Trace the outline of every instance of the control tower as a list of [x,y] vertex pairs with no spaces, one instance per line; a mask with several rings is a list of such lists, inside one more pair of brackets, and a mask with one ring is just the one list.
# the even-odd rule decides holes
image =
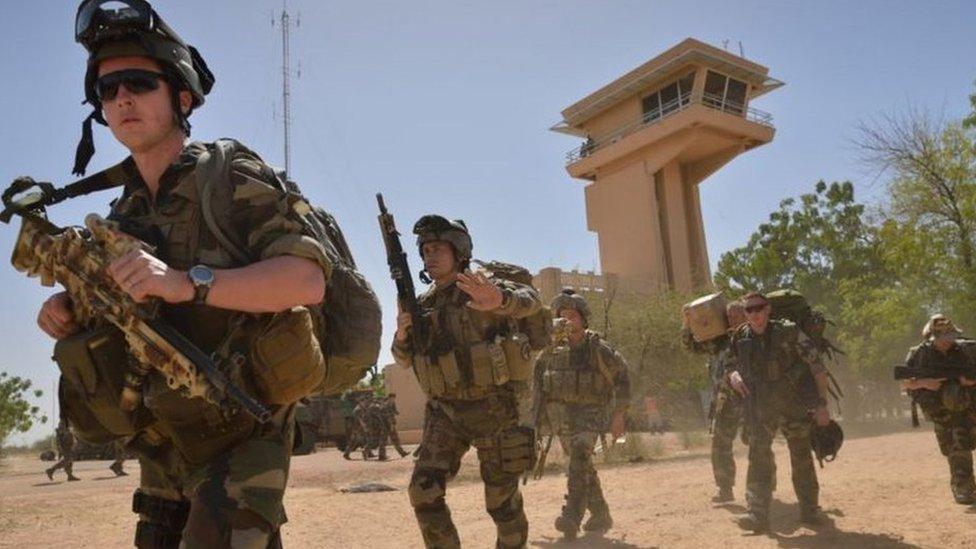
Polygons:
[[772,141],[775,132],[771,115],[749,106],[754,99],[784,84],[768,75],[767,67],[694,39],[689,38],[563,110],[563,120],[551,130],[584,138],[585,142],[567,153],[567,170],[572,177],[589,181],[585,188],[588,229],[597,233],[602,274],[617,277],[620,281],[652,289],[669,288],[686,292],[710,285],[710,271],[700,207],[698,184],[743,152]]

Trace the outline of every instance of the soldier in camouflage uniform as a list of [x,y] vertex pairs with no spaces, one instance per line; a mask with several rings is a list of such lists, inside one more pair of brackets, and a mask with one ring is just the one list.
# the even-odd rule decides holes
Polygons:
[[395,394],[392,393],[386,396],[386,401],[383,405],[381,411],[383,415],[387,437],[398,453],[402,458],[409,454],[403,449],[398,435],[397,426],[397,421],[396,417],[399,413],[396,404]]
[[387,461],[386,447],[391,442],[401,457],[407,456],[407,452],[401,447],[396,430],[396,419],[397,411],[392,397],[381,396],[375,398],[371,404],[369,418],[370,441],[375,443],[378,453],[378,460]]
[[819,486],[813,461],[810,433],[813,422],[822,427],[830,423],[830,415],[827,406],[827,374],[816,347],[791,321],[770,319],[771,307],[765,295],[753,292],[742,298],[747,322],[734,331],[731,339],[730,384],[745,400],[745,422],[749,443],[749,461],[746,490],[748,513],[738,521],[742,528],[756,532],[768,531],[769,525],[769,508],[775,484],[776,468],[771,444],[777,431],[782,431],[786,438],[790,453],[793,485],[799,502],[801,521],[815,525],[822,520],[819,508]]
[[[122,196],[113,202],[110,218],[120,222],[122,229],[154,244],[157,257],[138,250],[118,260],[108,270],[115,282],[138,303],[154,296],[162,302],[161,316],[208,355],[217,351],[249,358],[257,327],[266,325],[272,313],[321,302],[331,265],[311,230],[293,217],[288,199],[270,170],[257,156],[241,149],[229,160],[230,174],[200,173],[196,161],[213,146],[188,140],[190,111],[202,104],[213,79],[203,60],[154,14],[134,23],[112,23],[139,12],[125,9],[112,15],[95,2],[85,2],[78,8],[78,39],[90,52],[85,84],[86,96],[93,106],[76,162],[76,171],[83,171],[91,152],[90,120],[104,121],[132,156],[106,173],[108,179],[125,185]],[[294,430],[294,405],[271,406],[272,419],[261,425],[241,410],[229,415],[201,398],[189,398],[173,389],[154,368],[142,383],[143,402],[157,421],[134,436],[129,446],[138,453],[141,469],[140,486],[134,497],[133,509],[140,514],[135,543],[139,547],[280,547],[280,526],[286,521],[282,500],[287,480]],[[221,216],[253,261],[240,264],[202,223],[199,184],[210,180]],[[58,293],[46,301],[37,320],[43,330],[59,340],[81,329],[67,294]],[[246,316],[256,323],[240,325],[234,320]],[[244,387],[253,387],[253,380],[237,380]],[[239,371],[249,372],[249,362]]]
[[567,493],[561,515],[556,519],[555,527],[568,538],[575,538],[586,510],[590,511],[590,517],[584,526],[584,530],[602,532],[611,529],[613,523],[592,458],[596,442],[608,428],[614,440],[622,435],[630,397],[630,384],[627,364],[622,355],[597,333],[588,329],[589,309],[583,297],[568,290],[555,297],[550,307],[554,315],[567,320],[569,325],[568,341],[544,352],[535,367],[534,397],[539,414],[545,414],[550,428],[558,437],[564,453],[570,458],[567,473]]
[[534,435],[531,429],[520,426],[519,401],[531,376],[531,364],[510,362],[503,347],[514,319],[531,315],[542,307],[536,291],[530,287],[468,271],[473,244],[465,224],[435,215],[422,217],[413,228],[425,267],[424,277],[434,282],[430,290],[418,297],[429,329],[429,340],[414,344],[412,335],[413,321],[409,313],[400,313],[393,348],[394,360],[403,367],[412,367],[428,400],[419,452],[409,487],[409,495],[427,548],[457,548],[461,542],[445,501],[447,481],[458,473],[462,457],[472,446],[476,447],[485,488],[485,506],[497,526],[497,547],[524,547],[527,541],[528,525],[518,484],[520,476],[531,467],[534,456]]
[[113,443],[114,459],[108,468],[117,476],[126,476],[129,474],[124,471],[124,461],[126,460],[125,439],[121,439]]
[[62,467],[67,475],[67,481],[79,481],[80,479],[74,476],[72,471],[73,467],[74,457],[75,438],[69,427],[67,420],[63,416],[60,420],[55,432],[55,440],[60,458],[56,464],[44,471],[50,480],[53,480],[53,473]]
[[370,427],[370,419],[373,397],[369,396],[360,399],[353,410],[352,415],[352,424],[347,441],[346,447],[343,453],[343,458],[349,460],[351,453],[360,448],[362,448],[363,461],[373,458],[372,449],[375,444],[371,435],[372,431]]
[[[941,452],[947,458],[950,471],[950,487],[956,503],[968,505],[976,503],[976,487],[973,470],[973,453],[976,445],[976,380],[961,377],[957,379],[915,379],[902,381],[902,385],[921,408],[926,419],[933,422],[937,441]],[[923,329],[923,343],[911,348],[906,359],[907,366],[913,367],[938,368],[942,366],[972,366],[976,357],[976,340],[959,338],[960,330],[944,315],[934,315]]]
[[729,348],[730,336],[733,329],[745,321],[741,302],[734,301],[727,304],[726,313],[729,332],[717,338],[702,342],[695,340],[690,329],[685,325],[682,330],[682,342],[684,347],[696,353],[709,355],[708,367],[710,380],[712,384],[709,417],[712,435],[711,452],[712,471],[718,492],[712,499],[713,502],[722,503],[734,501],[733,488],[735,483],[736,467],[733,452],[733,443],[742,423],[742,398],[730,387],[727,376],[727,366],[731,352]]

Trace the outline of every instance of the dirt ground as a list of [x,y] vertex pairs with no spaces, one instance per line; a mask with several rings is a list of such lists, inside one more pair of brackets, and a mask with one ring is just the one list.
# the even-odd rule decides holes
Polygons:
[[[949,493],[947,465],[937,448],[930,426],[913,432],[898,432],[847,440],[839,458],[820,471],[821,503],[830,520],[815,529],[801,526],[789,476],[788,454],[781,440],[776,445],[779,479],[772,515],[772,534],[760,536],[746,535],[732,521],[741,512],[745,467],[744,447],[737,448],[738,476],[735,504],[716,505],[709,502],[713,489],[707,450],[674,451],[676,437],[670,434],[663,456],[638,463],[600,464],[600,474],[616,526],[603,537],[585,537],[568,544],[561,541],[552,524],[562,504],[565,482],[560,470],[561,455],[552,455],[552,470],[543,480],[531,482],[523,489],[530,523],[530,547],[615,548],[682,547],[775,547],[798,548],[877,547],[974,547],[974,508],[954,504]],[[423,546],[405,492],[412,464],[409,458],[385,463],[343,460],[333,448],[294,459],[286,503],[290,520],[282,532],[287,547],[370,548],[411,548]],[[67,484],[61,472],[52,483],[41,473],[48,464],[23,456],[14,456],[0,464],[0,547],[130,547],[136,519],[128,509],[138,476],[136,462],[126,463],[131,476],[116,479],[107,469],[108,462],[83,462],[76,465],[76,474],[84,480]],[[448,499],[465,547],[493,547],[493,523],[484,511],[474,454],[469,452],[459,477],[450,485]],[[389,484],[396,492],[343,494],[339,489],[367,481]],[[649,441],[660,454],[662,443]]]

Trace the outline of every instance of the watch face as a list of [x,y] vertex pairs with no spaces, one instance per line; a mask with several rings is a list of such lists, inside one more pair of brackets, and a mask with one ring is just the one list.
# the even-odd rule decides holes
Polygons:
[[213,271],[207,267],[202,265],[198,265],[191,268],[188,273],[190,278],[195,285],[209,285],[213,283],[214,277]]

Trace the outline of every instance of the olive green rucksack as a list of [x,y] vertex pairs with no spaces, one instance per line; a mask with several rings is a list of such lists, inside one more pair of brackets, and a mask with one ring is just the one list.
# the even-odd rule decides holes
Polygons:
[[[535,314],[515,320],[519,331],[527,335],[530,347],[535,351],[540,351],[546,348],[551,344],[552,325],[552,313],[548,307],[542,306]],[[516,265],[499,261],[483,261],[475,260],[472,261],[487,271],[489,278],[495,278],[533,287],[533,278],[530,272],[523,267]]]
[[793,289],[782,289],[765,294],[772,308],[772,318],[789,320],[796,324],[805,335],[812,340],[820,351],[829,355],[839,351],[823,334],[829,322],[821,312],[812,308],[803,294]]
[[[310,307],[317,318],[316,331],[326,362],[325,378],[319,392],[329,395],[338,394],[355,386],[376,363],[380,348],[382,314],[379,302],[371,286],[359,272],[341,229],[333,216],[322,209],[311,205],[304,197],[296,183],[287,179],[286,174],[277,170],[271,170],[281,192],[294,196],[292,213],[311,230],[324,249],[332,265],[332,273],[327,283],[326,300],[322,307]],[[229,231],[220,225],[220,204],[210,200],[218,192],[213,183],[230,180],[231,160],[237,152],[244,152],[256,158],[260,157],[233,139],[218,139],[198,161],[198,169],[202,180],[200,192],[202,213],[207,227],[224,248],[239,261],[250,263],[242,246],[232,241],[228,236]]]

